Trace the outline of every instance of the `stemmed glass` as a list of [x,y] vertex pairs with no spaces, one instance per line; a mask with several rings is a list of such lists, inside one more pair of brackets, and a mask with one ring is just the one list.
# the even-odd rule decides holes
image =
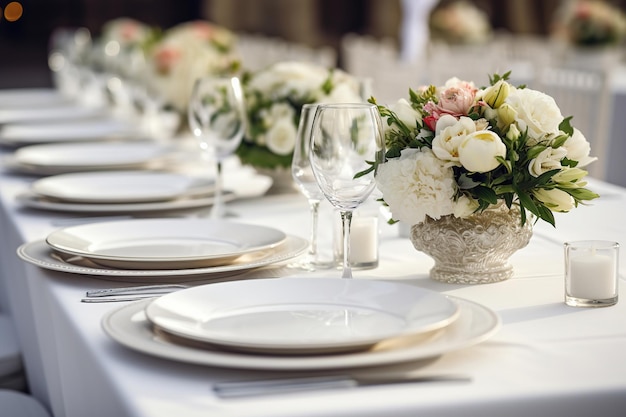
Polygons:
[[203,77],[195,81],[188,109],[188,118],[190,127],[193,133],[199,140],[201,149],[215,160],[216,166],[215,195],[210,217],[214,219],[224,217],[222,194],[222,161],[232,155],[241,142],[245,129],[246,119],[243,92],[239,79],[235,77]]
[[353,211],[366,200],[375,187],[375,175],[377,164],[383,162],[385,153],[384,138],[381,118],[375,105],[360,103],[323,104],[317,108],[312,128],[310,162],[316,180],[325,197],[341,212],[343,244],[343,271],[342,278],[351,278],[350,253],[350,228]]
[[311,130],[313,120],[318,104],[306,104],[302,106],[297,133],[291,168],[293,179],[298,186],[301,192],[308,200],[311,218],[310,229],[310,238],[309,249],[306,258],[296,266],[302,269],[312,271],[320,267],[329,267],[333,264],[323,262],[318,259],[317,244],[318,215],[320,203],[324,196],[317,183],[312,170],[309,156],[311,147]]

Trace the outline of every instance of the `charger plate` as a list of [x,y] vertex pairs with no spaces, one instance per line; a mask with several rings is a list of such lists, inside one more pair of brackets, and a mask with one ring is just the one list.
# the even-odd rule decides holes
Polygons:
[[154,331],[145,314],[145,309],[153,300],[145,300],[132,303],[110,311],[104,316],[101,323],[104,330],[112,339],[124,346],[135,351],[172,361],[225,368],[262,370],[307,371],[373,367],[431,359],[447,353],[470,347],[486,340],[498,331],[501,325],[500,317],[489,308],[471,301],[454,297],[448,297],[459,305],[460,311],[458,319],[444,328],[431,334],[385,340],[368,350],[350,353],[311,355],[279,355],[253,354],[206,347],[201,348],[174,343]]
[[308,247],[308,240],[288,234],[286,239],[276,247],[243,255],[227,265],[184,269],[138,270],[111,268],[100,265],[79,256],[65,255],[56,252],[49,247],[43,239],[23,244],[17,250],[17,254],[22,260],[44,269],[65,272],[80,276],[85,275],[106,280],[139,283],[170,283],[185,282],[193,280],[211,280],[245,272],[251,272],[256,268],[267,267],[274,264],[292,259],[304,253]]
[[235,350],[268,353],[294,354],[340,352],[364,350],[388,338],[427,333],[447,326],[459,316],[458,305],[442,294],[415,286],[388,281],[327,278],[297,278],[291,277],[250,281],[236,281],[195,287],[162,296],[146,307],[146,315],[156,328],[176,336]]

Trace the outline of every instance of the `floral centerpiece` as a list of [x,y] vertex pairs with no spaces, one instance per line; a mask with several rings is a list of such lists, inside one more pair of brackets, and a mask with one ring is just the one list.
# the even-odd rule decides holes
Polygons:
[[329,69],[312,63],[296,62],[280,62],[244,77],[244,87],[248,120],[247,131],[237,152],[242,163],[263,169],[286,169],[290,167],[294,148],[301,109],[304,104],[342,102],[362,102],[359,81],[344,71],[337,69]]
[[182,112],[186,110],[195,80],[201,76],[210,75],[230,75],[235,73],[240,65],[240,60],[235,51],[236,38],[232,32],[228,30],[205,21],[193,21],[180,24],[164,32],[162,37],[151,47],[148,53],[149,68],[148,75],[150,84],[159,92],[164,99],[176,109]]
[[432,37],[436,39],[441,39],[449,43],[456,44],[478,44],[483,43],[489,40],[492,34],[492,28],[487,14],[468,1],[457,1],[435,9],[431,14],[429,24]]
[[[491,230],[489,223],[481,225],[481,230],[489,235],[480,237],[466,230],[459,235],[436,232],[430,235],[424,231],[412,230],[414,246],[420,249],[415,240],[426,237],[433,239],[442,237],[438,251],[441,259],[447,263],[452,257],[450,251],[456,251],[458,264],[440,273],[447,282],[491,282],[511,277],[512,269],[509,265],[490,266],[483,264],[496,258],[496,252],[509,245],[512,236],[524,234],[525,238],[504,257],[505,263],[512,252],[528,244],[531,215],[555,225],[554,212],[567,212],[581,203],[599,196],[586,188],[584,167],[596,159],[589,156],[590,146],[583,134],[570,124],[571,118],[564,117],[553,98],[539,91],[510,85],[507,74],[491,76],[489,86],[479,89],[472,83],[453,78],[441,87],[430,86],[410,91],[410,100],[402,99],[390,107],[378,106],[381,116],[385,119],[386,161],[377,167],[377,185],[394,219],[415,227],[424,224],[468,219],[499,210],[513,215],[514,222],[507,221]],[[511,235],[498,241],[496,236],[506,227],[511,227]],[[491,277],[481,281],[481,276],[491,268],[497,270]],[[463,248],[462,240],[469,238],[474,249]],[[466,272],[475,262],[484,262],[474,266],[474,271]],[[495,248],[485,248],[493,242],[499,242]],[[472,277],[463,279],[462,273]]]
[[566,3],[556,14],[553,31],[553,35],[573,45],[588,47],[608,46],[620,44],[626,35],[626,17],[622,11],[608,3],[602,1],[586,0],[574,0]]
[[106,22],[102,27],[101,38],[105,43],[110,41],[117,42],[120,49],[124,49],[136,47],[142,47],[157,36],[158,30],[144,23],[134,19],[126,17],[120,17]]

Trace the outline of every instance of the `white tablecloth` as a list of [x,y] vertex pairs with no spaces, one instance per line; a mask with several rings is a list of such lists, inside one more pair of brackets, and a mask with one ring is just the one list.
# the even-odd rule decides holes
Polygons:
[[[22,243],[40,239],[56,228],[51,221],[72,215],[24,209],[17,204],[14,196],[26,189],[32,179],[4,173],[1,178],[1,262],[4,308],[9,308],[17,324],[32,392],[58,416],[76,417],[267,416],[460,416],[585,416],[589,415],[622,416],[626,411],[626,284],[620,290],[621,301],[614,307],[595,309],[571,308],[563,303],[563,242],[567,240],[602,239],[626,242],[626,223],[622,218],[626,203],[626,189],[592,181],[591,187],[604,196],[598,201],[557,217],[557,228],[539,223],[529,246],[512,256],[516,277],[501,283],[478,286],[451,285],[434,282],[427,277],[432,260],[413,249],[409,240],[399,237],[396,226],[382,225],[379,268],[355,273],[357,279],[394,279],[482,303],[498,312],[504,325],[494,337],[480,345],[444,355],[427,363],[402,365],[406,368],[418,367],[426,374],[454,373],[467,374],[473,379],[469,384],[441,383],[397,385],[225,400],[213,396],[211,382],[229,379],[260,377],[268,373],[239,371],[192,365],[152,357],[124,348],[106,335],[100,325],[101,317],[121,304],[86,304],[79,302],[86,289],[123,285],[90,277],[45,270],[18,260],[14,250]],[[285,194],[231,203],[230,209],[238,214],[238,221],[267,225],[304,237],[308,236],[308,211],[305,199],[297,194]],[[626,273],[626,248],[621,248],[621,284]],[[310,276],[339,275],[338,271],[321,271]],[[328,240],[330,228],[323,228],[322,239]]]

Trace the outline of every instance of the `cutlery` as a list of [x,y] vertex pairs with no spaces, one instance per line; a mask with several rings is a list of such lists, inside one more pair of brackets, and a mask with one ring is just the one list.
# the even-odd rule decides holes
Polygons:
[[103,303],[116,302],[135,301],[140,300],[157,297],[163,294],[156,294],[153,293],[149,294],[140,294],[124,296],[118,296],[96,297],[90,297],[82,298],[80,302],[87,303]]
[[314,390],[350,388],[362,386],[415,383],[447,382],[466,383],[471,382],[471,377],[463,375],[410,375],[387,374],[383,375],[352,376],[348,375],[301,377],[258,380],[219,382],[212,385],[212,389],[219,398],[233,398],[264,395],[281,394]]
[[157,285],[147,285],[127,287],[113,288],[90,290],[86,292],[86,297],[91,298],[119,296],[150,295],[166,294],[181,289],[189,288],[189,285],[177,284],[159,284]]

